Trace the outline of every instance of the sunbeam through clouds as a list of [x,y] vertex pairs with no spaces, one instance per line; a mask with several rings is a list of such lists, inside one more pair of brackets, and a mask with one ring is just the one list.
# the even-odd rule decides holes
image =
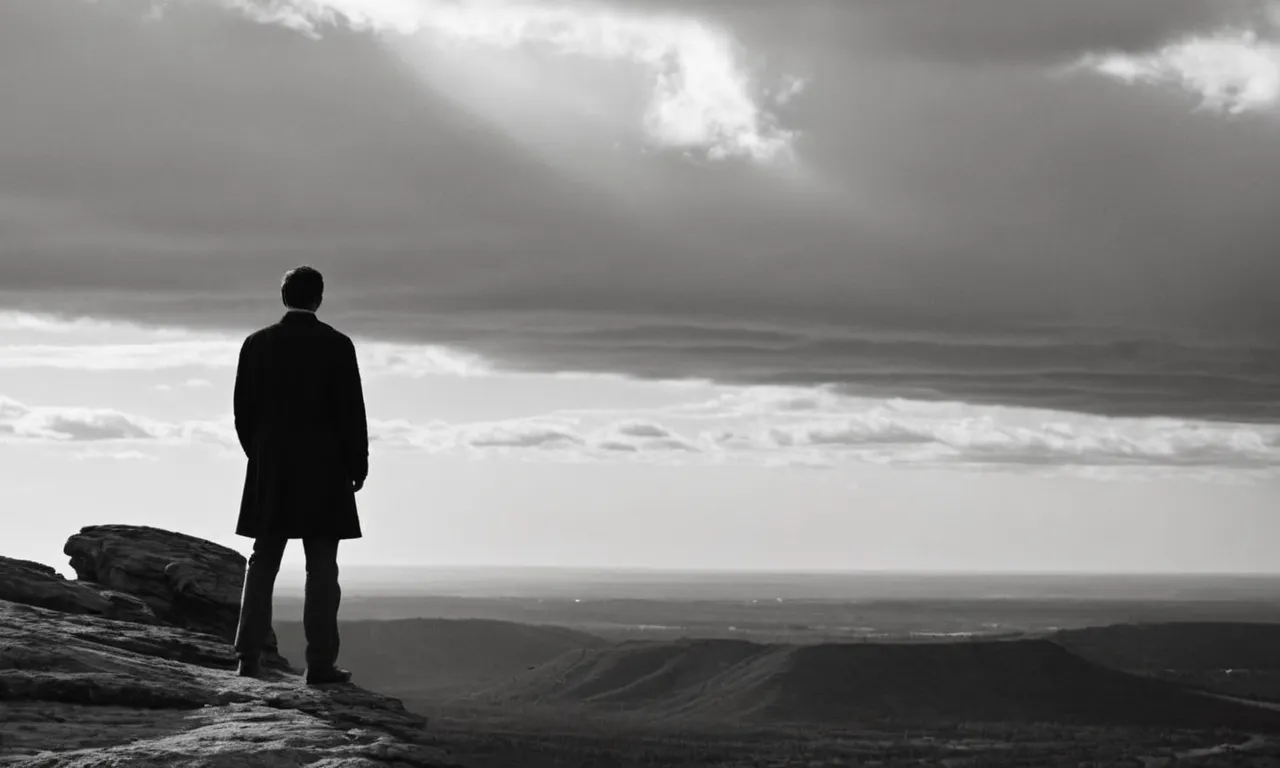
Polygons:
[[782,126],[771,109],[792,99],[804,81],[793,76],[783,76],[770,103],[741,61],[743,53],[727,31],[689,16],[645,14],[599,6],[498,1],[384,0],[212,0],[261,23],[276,24],[319,38],[326,26],[376,34],[408,36],[425,35],[447,42],[510,49],[523,46],[587,60],[630,62],[646,70],[651,89],[642,127],[651,141],[660,147],[701,153],[712,159],[743,158],[763,162],[788,155],[796,133]]

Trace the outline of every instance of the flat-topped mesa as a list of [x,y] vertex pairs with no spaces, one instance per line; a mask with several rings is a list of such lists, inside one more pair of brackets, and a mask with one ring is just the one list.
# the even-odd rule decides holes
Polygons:
[[[230,642],[234,640],[246,562],[244,557],[234,550],[200,538],[146,526],[118,525],[87,526],[67,540],[64,549],[79,580],[138,597],[165,623],[194,631],[215,635]],[[288,665],[278,656],[276,639],[273,631],[269,637],[264,661],[270,666]]]

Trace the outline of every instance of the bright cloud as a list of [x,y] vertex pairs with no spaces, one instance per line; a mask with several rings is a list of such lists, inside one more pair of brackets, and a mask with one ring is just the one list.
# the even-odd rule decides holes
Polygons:
[[[370,426],[375,450],[512,454],[545,460],[743,463],[767,466],[835,467],[852,463],[1090,471],[1096,470],[1185,469],[1231,472],[1280,473],[1280,425],[1231,423],[1163,418],[1120,418],[1038,409],[848,396],[823,387],[707,387],[720,394],[705,400],[654,409],[558,411],[531,418],[462,422],[373,419]],[[11,314],[0,317],[12,343],[0,342],[0,368],[53,368],[77,371],[160,370],[187,367],[234,369],[240,342],[238,337]],[[57,444],[112,443],[111,451],[132,451],[143,445],[208,445],[233,456],[240,451],[229,413],[216,420],[165,421],[113,409],[27,403],[0,397],[0,440]],[[484,360],[442,348],[369,342],[359,344],[366,375],[494,375]],[[208,379],[195,376],[174,380],[169,389],[208,387]]]
[[0,438],[47,441],[90,442],[120,440],[146,440],[159,438],[165,430],[163,425],[144,418],[109,409],[74,407],[32,407],[9,398],[0,397]]
[[[183,368],[232,369],[236,366],[242,339],[222,334],[205,334],[170,328],[150,328],[80,319],[68,320],[47,316],[8,312],[0,314],[0,330],[20,331],[36,341],[0,341],[0,369],[29,369],[44,368],[77,371],[157,371]],[[357,348],[363,373],[371,375],[397,375],[417,378],[428,375],[482,375],[490,370],[488,364],[478,356],[434,345],[415,345],[357,340]],[[181,383],[186,388],[201,388],[211,385],[205,378],[193,377]]]
[[841,397],[824,390],[777,388],[744,388],[699,407],[672,412],[672,417],[690,416],[718,427],[707,432],[719,443],[747,450],[778,448],[820,451],[830,455],[890,462],[987,465],[1222,467],[1280,470],[1280,425],[1259,425],[1161,418],[1120,418],[1034,409],[956,403]]
[[104,449],[93,448],[76,452],[73,456],[79,460],[141,461],[158,461],[158,456],[133,449]]
[[131,444],[148,443],[174,445],[208,444],[226,448],[238,445],[230,415],[218,421],[196,420],[181,422],[169,422],[113,409],[58,405],[33,405],[0,395],[0,441],[32,443],[114,443]]
[[[651,91],[643,128],[658,146],[703,152],[712,159],[739,157],[765,161],[790,151],[794,132],[781,128],[765,104],[764,89],[755,86],[740,60],[741,53],[727,31],[691,17],[637,13],[599,6],[565,2],[553,4],[517,1],[371,0],[215,0],[257,21],[284,26],[317,37],[325,27],[341,27],[364,32],[407,36],[426,35],[451,43],[508,49],[522,47],[592,60],[629,62],[644,69],[650,80]],[[783,105],[800,93],[804,81],[788,76],[774,92],[772,104]]]
[[61,318],[53,316],[35,314],[10,310],[0,310],[0,331],[16,332],[21,331],[29,331],[64,334],[93,332],[134,326],[123,324],[113,324],[87,318]]
[[[1280,425],[1251,425],[1160,419],[1123,419],[1003,407],[843,398],[799,390],[743,388],[702,404],[627,414],[587,411],[551,413],[540,417],[472,422],[370,420],[373,450],[484,455],[492,453],[555,461],[635,461],[657,463],[733,463],[759,466],[827,468],[858,464],[970,468],[1029,469],[1090,475],[1097,472],[1192,471],[1229,478],[1245,475],[1280,476]],[[108,409],[35,406],[0,397],[0,440],[48,443],[117,443],[122,451],[144,444],[211,445],[232,456],[240,451],[229,414],[218,420],[166,422]],[[804,402],[822,403],[822,407],[795,407]]]
[[1280,44],[1264,39],[1252,30],[1233,30],[1200,37],[1191,37],[1172,43],[1152,52],[1135,54],[1115,53],[1088,56],[1081,65],[1100,74],[1126,83],[1178,87],[1198,96],[1204,109],[1234,114],[1263,110],[1274,107],[1280,99]]
[[617,461],[741,463],[785,467],[830,468],[859,463],[908,466],[1026,469],[1094,475],[1100,470],[1131,472],[1149,470],[1280,475],[1280,426],[1234,424],[1163,419],[1123,419],[1027,409],[945,403],[839,397],[822,390],[775,388],[738,388],[705,403],[627,415],[587,410],[552,414],[537,418],[466,424],[388,422],[372,427],[381,445],[389,449],[518,453],[533,458]]
[[835,453],[887,462],[904,459],[924,463],[979,465],[1071,467],[1104,466],[1177,467],[1223,467],[1280,470],[1280,430],[1250,426],[1195,424],[1176,421],[1151,422],[1119,420],[1111,425],[1056,419],[1031,424],[1003,423],[989,415],[940,419],[923,419],[885,409],[840,418],[771,428],[760,439],[777,445],[826,448]]
[[230,340],[187,339],[182,341],[164,342],[109,344],[0,344],[0,368],[20,369],[43,368],[83,371],[153,371],[186,367],[217,368],[235,367],[241,343]]
[[671,437],[671,433],[667,428],[652,422],[633,420],[618,424],[615,428],[618,433],[626,437],[655,438],[659,439]]
[[463,444],[478,448],[524,448],[557,447],[580,444],[584,441],[568,427],[534,420],[514,420],[466,426],[456,432]]
[[426,345],[401,345],[378,342],[357,342],[357,348],[363,370],[389,375],[402,375],[417,378],[433,374],[449,374],[467,376],[486,374],[491,371],[489,364],[478,356],[438,346]]

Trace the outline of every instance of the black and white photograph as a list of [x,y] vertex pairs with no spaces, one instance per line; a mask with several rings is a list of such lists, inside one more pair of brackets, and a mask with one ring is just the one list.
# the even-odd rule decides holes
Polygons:
[[0,766],[7,768],[778,768],[1280,767],[1280,0],[0,0]]

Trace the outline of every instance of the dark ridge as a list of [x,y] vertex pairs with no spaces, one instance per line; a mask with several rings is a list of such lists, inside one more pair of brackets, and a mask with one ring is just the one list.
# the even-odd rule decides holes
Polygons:
[[1045,639],[926,644],[880,644],[766,645],[738,641],[700,640],[671,642],[637,642],[570,653],[514,681],[475,696],[474,703],[581,707],[587,711],[633,714],[660,720],[675,718],[716,722],[744,719],[759,723],[840,725],[868,722],[1049,722],[1086,725],[1218,728],[1280,733],[1280,713],[1216,699],[1165,681],[1144,678],[1092,663]]
[[[340,621],[343,663],[368,687],[395,695],[432,694],[469,690],[507,680],[572,650],[603,647],[608,642],[592,634],[556,626],[522,624],[497,620],[419,618],[378,621]],[[304,659],[305,638],[301,622],[277,622],[275,626],[282,651]]]
[[1074,653],[1107,666],[1129,670],[1153,670],[1210,671],[1229,669],[1280,670],[1280,624],[1228,622],[1180,622],[1163,623],[1125,624],[1058,631],[1050,638]]

